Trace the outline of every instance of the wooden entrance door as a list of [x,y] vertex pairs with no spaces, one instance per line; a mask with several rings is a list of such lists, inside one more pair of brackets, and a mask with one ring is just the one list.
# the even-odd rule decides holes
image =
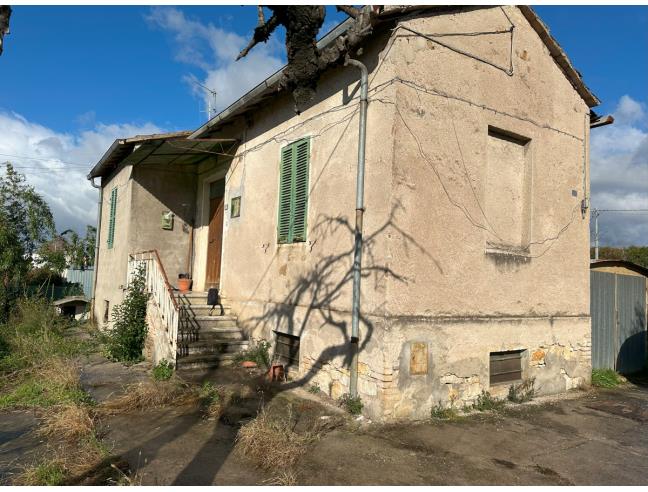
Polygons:
[[224,200],[225,182],[224,179],[215,182],[210,185],[209,204],[209,219],[208,240],[206,286],[208,288],[215,287],[220,288],[221,260],[223,237],[224,207]]

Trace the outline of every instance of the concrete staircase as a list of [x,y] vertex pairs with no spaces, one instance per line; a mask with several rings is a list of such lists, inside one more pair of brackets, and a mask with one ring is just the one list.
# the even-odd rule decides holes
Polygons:
[[207,303],[207,292],[191,292],[186,294],[176,294],[181,308],[181,313],[178,332],[177,365],[178,370],[201,370],[212,369],[231,364],[237,353],[248,349],[248,342],[237,324],[237,318],[231,315],[230,309],[225,300],[223,306],[216,305],[213,309]]

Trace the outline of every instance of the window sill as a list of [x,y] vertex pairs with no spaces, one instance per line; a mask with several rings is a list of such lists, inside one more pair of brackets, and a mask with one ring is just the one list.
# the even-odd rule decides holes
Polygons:
[[520,248],[493,246],[488,245],[485,250],[485,254],[488,255],[504,257],[520,261],[530,261],[532,257],[531,256],[528,248]]

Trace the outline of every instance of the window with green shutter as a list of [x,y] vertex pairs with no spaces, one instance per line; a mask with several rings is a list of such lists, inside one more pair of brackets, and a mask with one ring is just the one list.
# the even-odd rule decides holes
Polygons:
[[310,139],[306,138],[293,143],[281,149],[278,228],[278,243],[284,243],[306,242],[307,222],[308,191]]
[[115,223],[116,217],[117,195],[117,189],[116,187],[112,189],[110,197],[110,205],[109,214],[110,212],[108,227],[107,245],[110,250],[113,246],[114,242]]

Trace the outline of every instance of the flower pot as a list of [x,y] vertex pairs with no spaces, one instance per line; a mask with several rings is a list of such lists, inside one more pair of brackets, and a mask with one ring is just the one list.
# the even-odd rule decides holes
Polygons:
[[178,288],[181,293],[186,293],[190,291],[191,287],[191,279],[185,278],[179,278],[178,281]]

